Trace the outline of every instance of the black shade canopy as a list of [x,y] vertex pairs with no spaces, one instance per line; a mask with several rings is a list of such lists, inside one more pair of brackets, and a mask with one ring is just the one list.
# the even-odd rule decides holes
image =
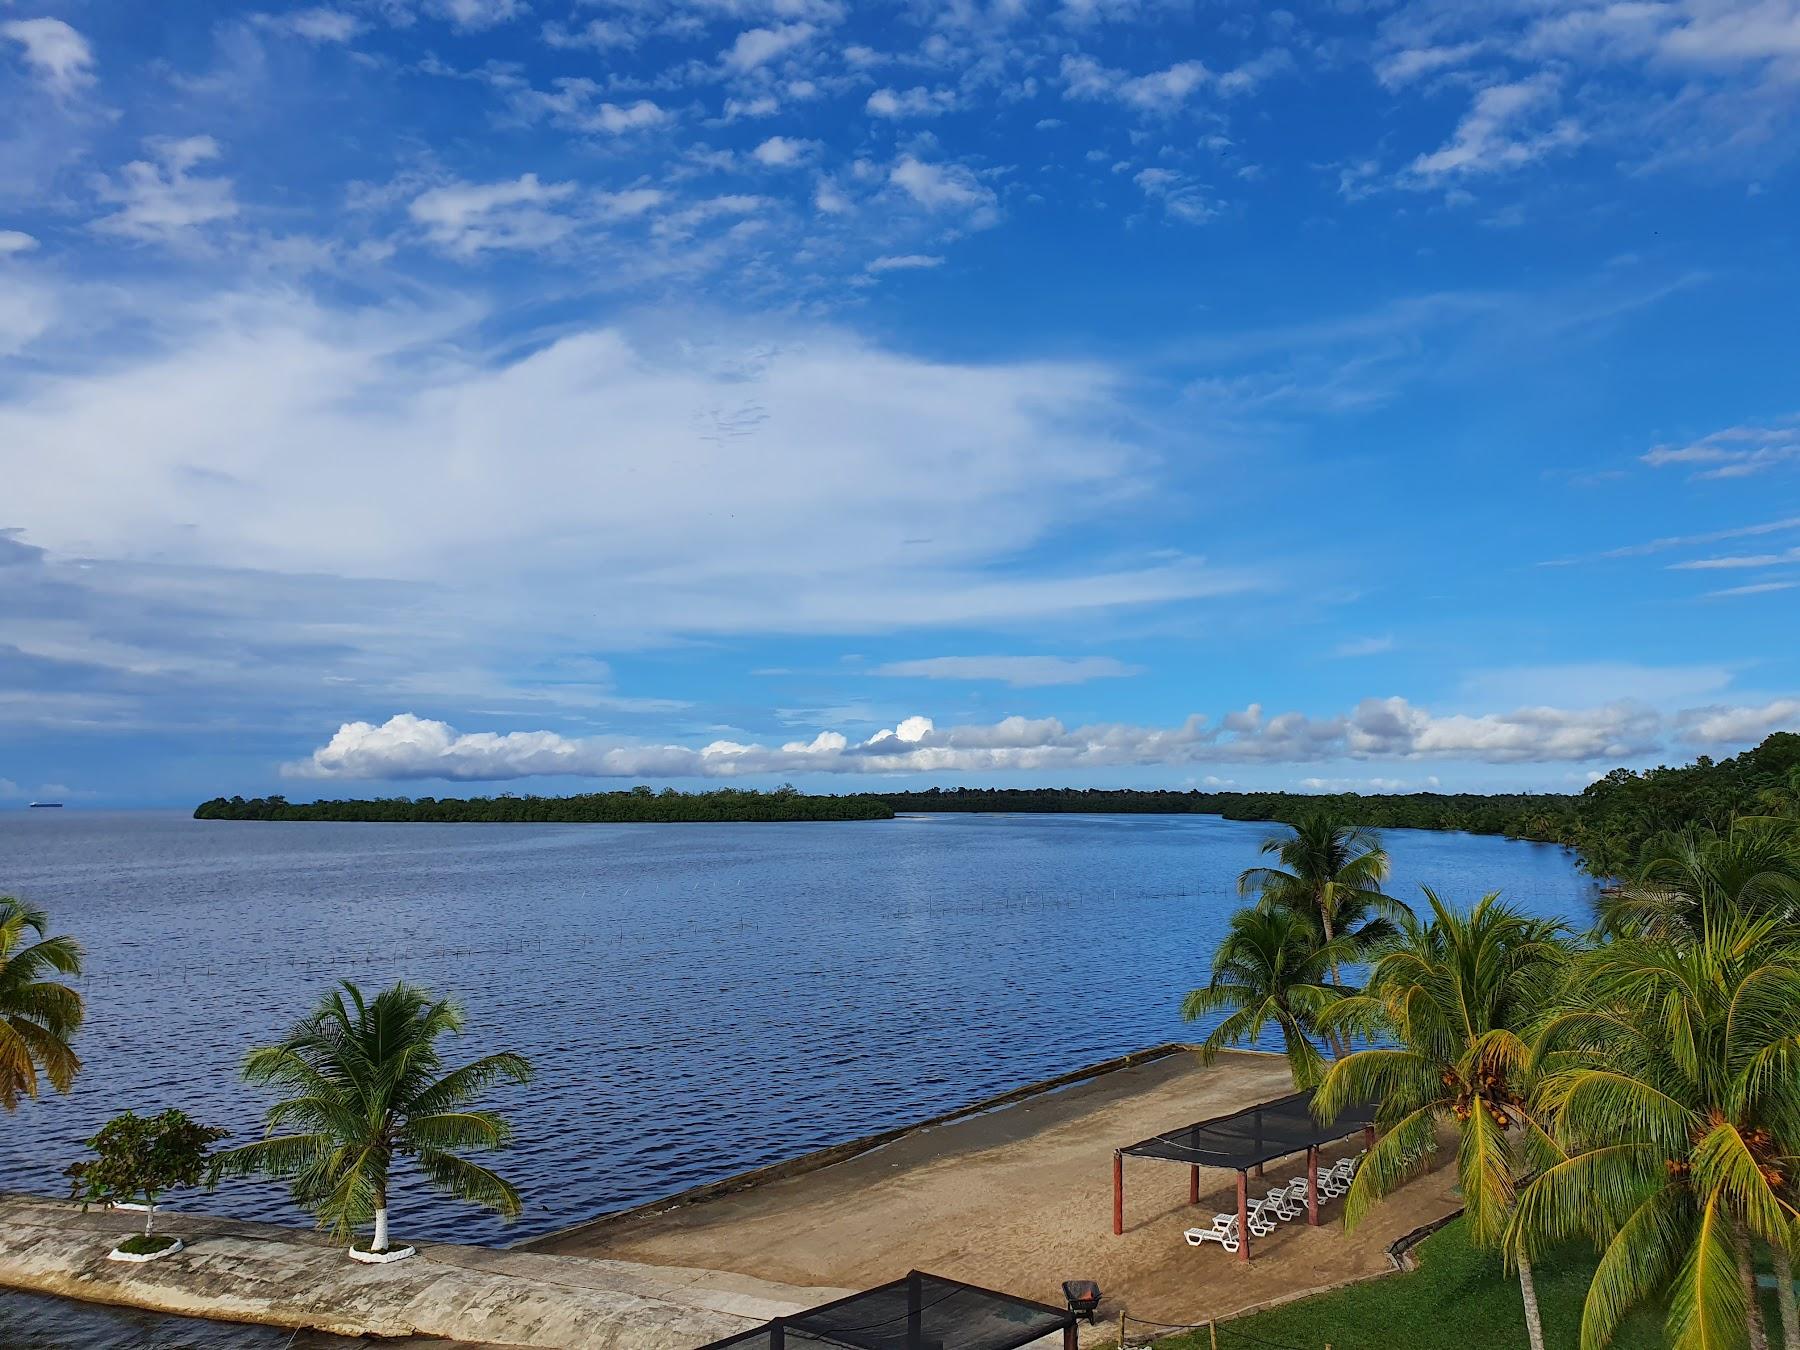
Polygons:
[[778,1350],[785,1346],[842,1348],[846,1350],[1013,1350],[1075,1326],[1075,1315],[1069,1311],[917,1271],[896,1281],[780,1319],[700,1348],[704,1350]]
[[1160,1134],[1119,1150],[1123,1154],[1239,1171],[1361,1132],[1375,1122],[1374,1104],[1349,1104],[1330,1124],[1320,1125],[1311,1112],[1313,1093],[1309,1090]]

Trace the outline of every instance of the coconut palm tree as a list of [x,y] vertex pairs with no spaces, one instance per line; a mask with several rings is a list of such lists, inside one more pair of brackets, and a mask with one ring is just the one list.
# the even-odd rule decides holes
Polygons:
[[292,1094],[268,1110],[263,1140],[216,1155],[212,1176],[262,1173],[290,1181],[293,1197],[340,1241],[348,1241],[358,1226],[374,1220],[373,1251],[388,1250],[389,1175],[396,1160],[410,1156],[435,1188],[514,1218],[522,1207],[517,1191],[496,1173],[459,1155],[459,1151],[499,1149],[509,1141],[510,1129],[501,1116],[473,1104],[495,1082],[525,1083],[531,1077],[531,1065],[517,1053],[492,1054],[445,1072],[437,1043],[445,1034],[461,1034],[464,1019],[458,1006],[401,981],[368,1001],[355,984],[345,980],[278,1044],[251,1051],[243,1069],[248,1082],[272,1084]]
[[1770,915],[1790,923],[1800,919],[1800,833],[1794,822],[1765,817],[1733,817],[1722,834],[1704,830],[1662,836],[1647,845],[1645,860],[1632,880],[1603,896],[1599,906],[1602,931],[1669,940],[1692,940],[1703,926],[1707,909]]
[[1539,1109],[1552,1114],[1562,1159],[1547,1167],[1521,1191],[1508,1242],[1522,1252],[1580,1233],[1597,1237],[1603,1252],[1584,1306],[1581,1341],[1584,1350],[1606,1346],[1629,1307],[1666,1294],[1668,1342],[1677,1348],[1766,1345],[1753,1271],[1754,1245],[1765,1242],[1789,1294],[1783,1304],[1787,1345],[1800,1344],[1791,1312],[1792,1255],[1800,1245],[1800,950],[1778,918],[1745,915],[1714,904],[1691,940],[1677,943],[1625,937],[1582,958],[1570,1006],[1540,1032]]
[[[1346,1029],[1384,1038],[1390,1043],[1356,1051],[1334,1062],[1319,1088],[1314,1108],[1327,1120],[1354,1102],[1375,1102],[1381,1136],[1357,1172],[1345,1202],[1345,1225],[1354,1226],[1377,1201],[1413,1175],[1416,1165],[1408,1161],[1432,1146],[1439,1126],[1452,1122],[1460,1136],[1457,1167],[1470,1238],[1480,1246],[1501,1244],[1519,1178],[1552,1156],[1555,1148],[1527,1105],[1531,1049],[1522,1032],[1563,981],[1570,943],[1560,924],[1519,915],[1490,892],[1469,911],[1454,910],[1425,887],[1430,919],[1403,918],[1400,939],[1374,963],[1365,991],[1340,999],[1320,1015],[1325,1030]],[[1543,1340],[1529,1251],[1521,1251],[1516,1262],[1532,1350],[1542,1350]]]
[[1334,954],[1331,966],[1332,981],[1341,985],[1339,935],[1351,938],[1359,950],[1366,950],[1395,933],[1394,921],[1410,912],[1405,905],[1380,891],[1389,871],[1389,859],[1375,832],[1351,825],[1323,809],[1306,815],[1289,827],[1289,833],[1273,835],[1262,841],[1261,853],[1277,857],[1280,867],[1252,867],[1239,875],[1239,895],[1256,895],[1264,908],[1282,908],[1306,916]]
[[36,1098],[41,1075],[59,1093],[68,1093],[81,1066],[69,1042],[84,1020],[84,1001],[74,989],[45,977],[53,974],[80,975],[83,951],[72,937],[47,937],[48,918],[45,911],[12,896],[0,896],[0,1106],[15,1111],[21,1097]]
[[1350,938],[1323,945],[1308,918],[1285,909],[1244,909],[1233,915],[1228,932],[1215,951],[1209,983],[1188,993],[1181,1004],[1182,1017],[1191,1022],[1214,1012],[1230,1011],[1198,1047],[1203,1062],[1211,1062],[1225,1046],[1256,1041],[1271,1026],[1280,1032],[1296,1088],[1308,1088],[1320,1081],[1326,1062],[1318,1047],[1320,1013],[1343,995],[1343,990],[1326,979],[1335,961],[1355,959],[1356,949]]

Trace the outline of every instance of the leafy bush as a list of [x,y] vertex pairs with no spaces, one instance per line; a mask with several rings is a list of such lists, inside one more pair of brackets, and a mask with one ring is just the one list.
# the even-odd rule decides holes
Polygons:
[[128,1110],[107,1123],[86,1145],[97,1155],[93,1160],[74,1163],[64,1172],[71,1180],[71,1198],[88,1204],[132,1202],[141,1197],[146,1205],[145,1235],[151,1234],[157,1197],[175,1187],[198,1185],[207,1170],[210,1146],[227,1136],[227,1131],[198,1124],[175,1108],[145,1119]]

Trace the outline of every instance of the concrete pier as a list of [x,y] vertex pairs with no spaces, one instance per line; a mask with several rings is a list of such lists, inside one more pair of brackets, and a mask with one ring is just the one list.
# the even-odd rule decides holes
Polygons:
[[319,1330],[350,1336],[430,1337],[495,1346],[539,1347],[549,1350],[684,1350],[848,1292],[837,1288],[795,1287],[723,1272],[420,1242],[415,1258],[383,1266],[363,1266],[311,1231],[158,1210],[158,1230],[180,1235],[187,1250],[140,1266],[107,1260],[115,1241],[141,1228],[141,1217],[30,1197],[0,1198],[0,1286],[187,1316]]

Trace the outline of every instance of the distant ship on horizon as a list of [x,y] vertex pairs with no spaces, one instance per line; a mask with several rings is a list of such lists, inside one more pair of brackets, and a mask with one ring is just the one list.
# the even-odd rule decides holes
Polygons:
[[32,801],[27,805],[32,809],[62,809],[64,804],[59,801]]

